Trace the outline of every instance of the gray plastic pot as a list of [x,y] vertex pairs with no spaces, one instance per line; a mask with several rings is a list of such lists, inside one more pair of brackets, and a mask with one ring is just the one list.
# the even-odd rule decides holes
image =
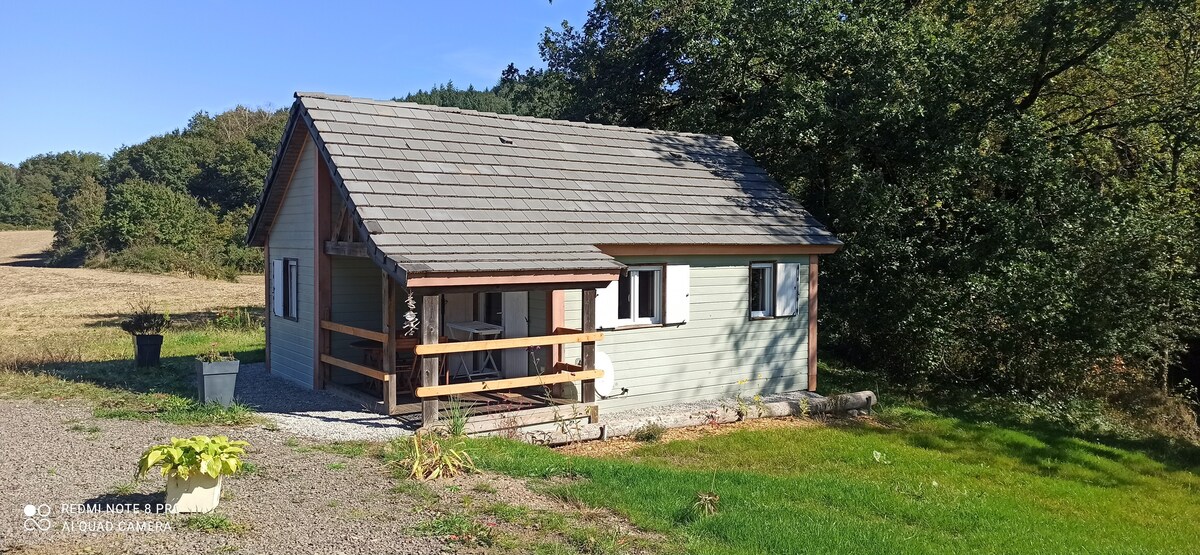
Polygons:
[[237,375],[240,363],[238,360],[229,361],[205,362],[197,360],[195,364],[199,399],[202,403],[216,402],[228,407],[233,401]]

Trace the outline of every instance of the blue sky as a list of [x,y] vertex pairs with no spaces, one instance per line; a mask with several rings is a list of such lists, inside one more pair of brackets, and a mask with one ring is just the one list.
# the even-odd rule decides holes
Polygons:
[[296,90],[325,92],[373,98],[389,98],[450,80],[461,86],[492,86],[509,61],[523,68],[541,64],[536,48],[543,29],[565,20],[581,25],[591,4],[589,0],[398,1],[378,2],[301,0],[284,2],[76,2],[31,1],[6,3],[0,42],[0,162],[14,164],[36,153],[81,150],[111,154],[115,148],[182,127],[196,111],[219,112],[237,105],[288,107]]

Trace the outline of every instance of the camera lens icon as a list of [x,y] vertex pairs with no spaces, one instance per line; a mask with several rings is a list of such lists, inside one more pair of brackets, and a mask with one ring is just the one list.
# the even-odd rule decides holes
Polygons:
[[29,504],[24,507],[24,513],[26,518],[22,527],[27,531],[39,530],[42,531],[47,531],[51,528],[52,524],[49,517],[51,510],[50,506],[46,504],[36,505]]

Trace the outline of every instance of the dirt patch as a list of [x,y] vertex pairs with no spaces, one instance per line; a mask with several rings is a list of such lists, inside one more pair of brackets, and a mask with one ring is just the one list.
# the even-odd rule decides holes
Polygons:
[[88,328],[115,323],[120,315],[129,311],[131,301],[143,296],[152,301],[156,308],[178,314],[229,307],[262,306],[264,302],[263,278],[259,276],[242,276],[236,283],[184,277],[128,273],[86,268],[52,268],[39,266],[40,255],[52,244],[53,231],[6,231],[0,233],[0,310],[0,337],[10,338],[9,350],[20,350],[21,344],[32,345],[45,338],[75,335]]
[[[783,418],[762,418],[727,424],[697,426],[667,429],[658,441],[663,442],[686,440],[694,440],[727,434],[739,431],[762,430],[785,428],[808,428],[823,425],[820,421],[811,418],[785,417]],[[629,436],[602,441],[594,441],[569,444],[556,449],[563,454],[598,458],[624,455],[640,447],[645,446],[648,442],[635,440]]]

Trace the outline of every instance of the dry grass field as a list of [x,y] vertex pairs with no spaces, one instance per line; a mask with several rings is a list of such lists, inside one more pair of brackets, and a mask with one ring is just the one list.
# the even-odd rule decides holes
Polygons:
[[49,268],[42,264],[42,254],[52,244],[53,232],[42,230],[0,232],[0,340],[8,352],[25,352],[52,339],[70,340],[86,336],[94,340],[98,336],[119,335],[121,331],[112,326],[122,314],[130,310],[132,302],[145,298],[158,310],[165,310],[174,316],[228,307],[262,306],[264,298],[263,279],[257,276],[244,276],[234,283],[197,278],[128,273],[86,268]]

